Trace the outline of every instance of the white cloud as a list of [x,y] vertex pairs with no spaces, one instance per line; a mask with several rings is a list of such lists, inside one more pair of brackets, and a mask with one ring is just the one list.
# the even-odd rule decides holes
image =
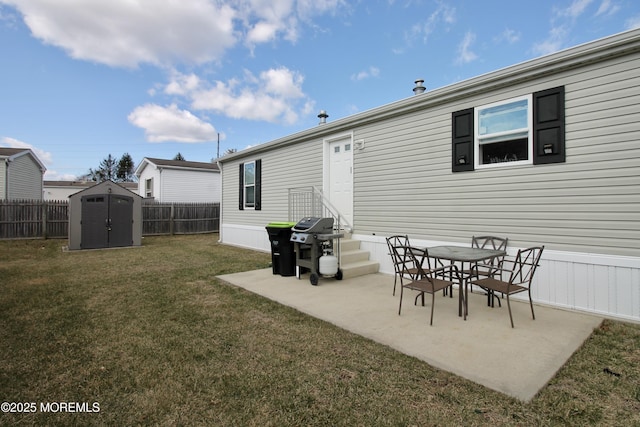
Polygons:
[[31,149],[41,162],[47,167],[53,163],[53,157],[52,153],[39,149],[30,144],[13,138],[6,137],[1,138],[2,146],[12,148],[20,148]]
[[557,15],[561,17],[568,17],[572,19],[578,18],[580,16],[585,12],[587,8],[594,0],[574,0],[571,4],[565,8],[557,8]]
[[170,83],[165,87],[164,92],[170,95],[179,95],[183,96],[188,94],[196,89],[200,84],[200,79],[197,75],[193,74],[185,75],[178,72],[174,70]]
[[471,45],[475,42],[476,36],[473,32],[467,32],[458,47],[458,55],[456,61],[457,64],[464,64],[469,63],[477,59],[477,55],[471,51]]
[[565,26],[559,26],[551,29],[548,36],[544,41],[540,42],[534,44],[533,49],[534,53],[541,55],[551,54],[560,50],[564,47],[567,34],[569,33],[569,29]]
[[46,180],[63,180],[67,181],[77,179],[76,175],[65,173],[61,173],[50,168],[54,165],[53,157],[52,153],[39,149],[28,143],[9,137],[4,137],[0,139],[0,146],[12,148],[24,148],[31,149],[41,162],[45,165],[46,169],[43,179]]
[[169,67],[177,63],[201,64],[220,60],[226,51],[241,42],[252,48],[258,44],[270,42],[280,38],[293,42],[299,38],[300,23],[318,15],[330,13],[345,9],[346,0],[225,0],[191,0],[187,1],[167,0],[0,0],[0,2],[15,7],[23,17],[33,36],[48,44],[62,48],[73,58],[105,64],[116,67],[135,67],[141,64],[150,64]]
[[611,0],[603,0],[599,7],[598,11],[596,12],[596,16],[609,16],[613,15],[619,11],[620,10],[620,6],[615,3]]
[[351,80],[358,81],[363,80],[374,77],[378,77],[380,73],[380,70],[376,67],[371,66],[366,70],[361,71],[351,76]]
[[437,31],[442,32],[448,32],[450,26],[456,22],[456,9],[440,1],[435,9],[424,22],[420,22],[413,25],[404,33],[404,38],[407,45],[406,47],[394,49],[394,53],[402,53],[412,46],[415,40],[421,39],[426,44],[431,34]]
[[[566,7],[562,8],[558,7],[554,7],[551,19],[551,28],[546,39],[539,42],[534,43],[532,50],[535,54],[542,55],[550,54],[566,48],[573,28],[578,24],[579,19],[585,15],[590,5],[594,3],[594,0],[574,0]],[[619,10],[619,6],[610,0],[602,0],[594,16],[612,15]]]
[[636,29],[636,28],[640,28],[640,15],[635,15],[637,16],[631,17],[625,21],[625,26],[627,30]]
[[206,0],[191,0],[187,2],[150,0],[127,1],[123,0],[96,1],[92,0],[65,0],[63,5],[59,0],[2,0],[20,11],[33,36],[48,44],[62,48],[73,58],[101,63],[113,66],[134,67],[142,63],[164,65],[177,61],[191,63],[202,63],[219,59],[225,50],[233,46],[237,41],[234,29],[235,10],[227,4]]
[[302,90],[303,76],[285,67],[282,67],[261,72],[258,77],[246,71],[243,81],[234,78],[227,82],[217,81],[207,87],[200,86],[191,92],[192,109],[213,111],[237,119],[263,120],[271,123],[282,122],[290,124],[296,122],[300,113],[307,114],[313,109],[313,103],[306,96]]
[[137,108],[129,114],[128,119],[130,123],[145,130],[145,134],[148,141],[153,142],[161,142],[170,141],[192,143],[211,141],[215,140],[217,136],[215,128],[209,123],[205,122],[188,111],[179,109],[175,104],[165,107],[154,104],[147,104]]
[[498,40],[503,40],[507,42],[509,44],[513,44],[519,41],[521,37],[521,33],[512,29],[508,28],[503,31],[503,32],[498,38]]

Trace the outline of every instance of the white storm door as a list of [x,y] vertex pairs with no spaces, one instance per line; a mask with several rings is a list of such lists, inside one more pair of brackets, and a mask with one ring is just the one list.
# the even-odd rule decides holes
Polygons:
[[338,211],[348,224],[353,225],[353,174],[352,151],[352,141],[351,137],[340,139],[329,142],[329,166],[328,191],[325,192],[328,196],[331,203]]

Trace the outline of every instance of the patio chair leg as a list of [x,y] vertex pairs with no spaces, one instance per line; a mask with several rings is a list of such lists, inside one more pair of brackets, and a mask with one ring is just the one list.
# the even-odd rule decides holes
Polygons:
[[433,317],[435,301],[435,293],[436,292],[432,293],[432,302],[431,313],[430,326],[432,326],[433,322]]
[[535,320],[535,315],[533,306],[531,297],[530,292],[529,290],[529,296],[530,304],[532,315],[533,320]]
[[401,314],[401,310],[403,295],[403,287],[401,287],[401,290],[400,297],[398,314],[400,315]]
[[507,301],[510,318],[512,328],[514,328],[513,318],[512,317],[512,313],[510,305],[510,301],[509,294],[507,294],[507,298],[506,296]]

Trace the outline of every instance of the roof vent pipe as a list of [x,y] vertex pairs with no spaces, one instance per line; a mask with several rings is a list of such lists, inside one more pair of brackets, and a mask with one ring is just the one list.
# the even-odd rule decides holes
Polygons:
[[320,124],[324,124],[326,123],[326,119],[329,117],[325,110],[320,110],[320,111],[317,117],[320,119],[319,125]]
[[425,92],[426,88],[426,87],[423,86],[424,81],[423,79],[419,79],[414,82],[416,85],[413,89],[414,94],[417,95],[422,93]]

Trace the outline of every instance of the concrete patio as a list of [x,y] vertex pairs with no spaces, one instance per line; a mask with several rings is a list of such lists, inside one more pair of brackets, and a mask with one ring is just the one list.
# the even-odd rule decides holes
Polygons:
[[469,318],[465,322],[458,314],[457,289],[453,298],[436,295],[433,326],[429,326],[430,296],[425,307],[413,305],[414,292],[406,292],[403,301],[402,316],[398,315],[399,290],[392,296],[393,276],[379,273],[338,281],[334,279],[321,279],[318,286],[311,286],[307,275],[299,279],[272,274],[271,268],[219,276],[221,280],[286,305],[424,361],[434,367],[448,371],[492,389],[526,402],[530,401],[548,382],[602,321],[600,317],[535,305],[536,320],[532,319],[528,303],[511,301],[515,328],[511,328],[505,300],[502,307],[487,307],[486,297],[477,292],[469,295]]

